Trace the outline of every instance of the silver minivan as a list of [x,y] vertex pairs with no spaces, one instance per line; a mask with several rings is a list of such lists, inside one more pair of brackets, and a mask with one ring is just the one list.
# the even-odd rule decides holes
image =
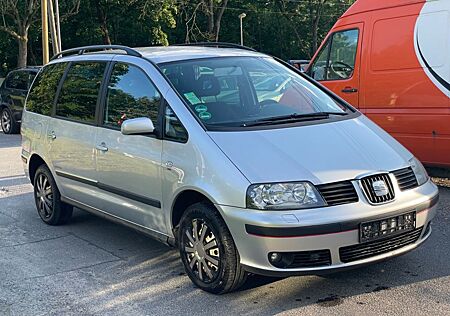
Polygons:
[[430,222],[435,215],[438,201],[438,189],[430,180],[421,163],[405,148],[362,114],[322,86],[282,61],[243,47],[221,47],[214,43],[214,47],[190,45],[133,49],[121,46],[91,46],[66,51],[56,56],[39,72],[28,95],[22,121],[22,159],[34,189],[34,196],[39,215],[46,224],[55,225],[67,223],[76,207],[135,228],[179,249],[182,261],[189,277],[199,288],[214,293],[225,293],[238,288],[250,273],[274,276],[317,274],[364,265],[408,252],[423,243],[431,234]]

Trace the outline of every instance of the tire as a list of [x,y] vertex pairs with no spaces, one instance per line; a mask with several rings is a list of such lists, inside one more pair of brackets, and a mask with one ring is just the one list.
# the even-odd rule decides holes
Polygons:
[[73,207],[61,201],[61,196],[54,179],[50,171],[47,166],[41,165],[37,170],[34,177],[34,196],[37,210],[42,221],[49,225],[61,225],[67,223],[71,218],[73,211]]
[[15,120],[10,109],[6,107],[1,110],[0,117],[0,124],[2,129],[5,134],[17,134],[19,131],[19,124],[15,122]]
[[211,205],[204,203],[197,203],[187,208],[181,219],[178,231],[178,245],[181,258],[187,274],[195,285],[205,291],[216,294],[222,294],[236,290],[246,282],[247,274],[240,265],[240,257],[232,237],[224,221],[216,209]]

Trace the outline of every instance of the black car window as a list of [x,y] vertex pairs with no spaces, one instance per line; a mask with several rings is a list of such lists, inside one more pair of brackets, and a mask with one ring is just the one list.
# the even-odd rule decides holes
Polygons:
[[167,105],[165,109],[164,138],[167,139],[185,143],[188,139],[188,135],[186,130],[175,114],[173,110]]
[[115,128],[119,128],[124,120],[141,117],[148,117],[156,124],[158,117],[158,113],[161,100],[161,96],[153,84],[142,70],[134,66],[123,63],[115,63],[109,82],[103,119],[103,125]]
[[24,71],[15,71],[8,76],[6,83],[6,88],[22,90],[27,90],[28,88],[28,72]]
[[29,111],[45,115],[50,116],[53,106],[55,98],[56,91],[65,69],[68,63],[58,63],[56,64],[51,64],[47,66],[40,72],[31,88],[27,101],[26,105],[26,109]]
[[78,121],[89,123],[94,123],[97,101],[102,81],[106,66],[106,62],[80,62],[72,64],[68,72],[60,93],[56,108],[56,115]]

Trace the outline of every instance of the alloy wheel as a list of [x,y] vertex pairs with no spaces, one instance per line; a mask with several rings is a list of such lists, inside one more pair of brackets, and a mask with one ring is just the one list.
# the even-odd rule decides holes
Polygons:
[[41,173],[38,176],[36,183],[35,193],[35,197],[37,202],[38,211],[43,218],[50,218],[53,213],[53,193],[51,184],[46,175]]
[[211,283],[216,279],[219,273],[220,263],[220,257],[219,248],[215,234],[213,232],[206,222],[200,219],[195,219],[186,227],[183,238],[183,248],[189,267],[188,267],[199,280],[205,283]]
[[9,132],[11,128],[11,118],[9,113],[7,110],[3,110],[5,111],[2,111],[1,122],[1,126],[3,130],[5,133],[9,133]]

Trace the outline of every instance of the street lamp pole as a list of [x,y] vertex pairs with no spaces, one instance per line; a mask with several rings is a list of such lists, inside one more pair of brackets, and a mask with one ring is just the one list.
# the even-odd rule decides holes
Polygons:
[[47,4],[48,4],[47,0],[41,0],[41,8],[42,28],[42,39],[43,59],[43,65],[47,64],[49,61],[49,56],[48,35],[48,9]]
[[245,13],[241,13],[239,16],[240,22],[240,33],[241,43],[242,47],[244,45],[243,32],[243,20],[246,16],[246,14]]

